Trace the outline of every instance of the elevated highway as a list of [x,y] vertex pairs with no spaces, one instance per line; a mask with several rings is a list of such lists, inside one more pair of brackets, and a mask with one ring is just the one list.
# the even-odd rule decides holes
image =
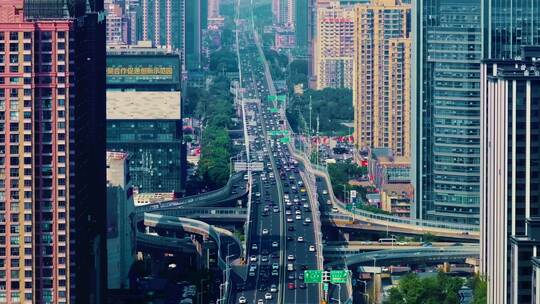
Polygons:
[[327,267],[358,266],[362,265],[385,266],[394,263],[405,263],[409,264],[430,262],[434,263],[439,262],[455,262],[464,261],[468,258],[475,257],[479,257],[479,246],[457,246],[455,247],[423,247],[411,249],[403,249],[399,248],[368,252],[361,252],[361,250],[343,248],[339,252],[325,253],[325,257],[330,258],[335,258],[340,259],[326,264]]
[[216,205],[225,202],[237,200],[247,195],[249,190],[248,187],[248,182],[243,179],[245,172],[237,172],[231,176],[229,180],[225,186],[219,189],[196,195],[181,198],[174,200],[164,202],[147,204],[135,208],[135,212],[137,213],[152,212],[150,213],[160,212],[165,210],[174,209],[191,206],[203,207]]
[[[229,231],[197,220],[186,218],[161,215],[158,214],[144,213],[143,217],[145,227],[161,228],[166,230],[181,231],[192,234],[200,235],[206,238],[211,238],[217,244],[218,250],[218,266],[222,269],[226,269],[226,262],[225,258],[227,255],[232,256],[232,264],[240,264],[240,259],[243,255],[243,248],[241,242]],[[168,246],[166,243],[171,241],[171,237],[167,237],[144,234],[144,236],[137,235],[137,238],[155,244],[163,244],[164,247],[179,245],[171,242]]]

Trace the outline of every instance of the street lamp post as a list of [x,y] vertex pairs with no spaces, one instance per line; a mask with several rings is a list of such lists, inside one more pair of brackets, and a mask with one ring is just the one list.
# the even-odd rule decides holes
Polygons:
[[357,281],[364,284],[364,292],[362,294],[367,297],[367,301],[365,302],[369,303],[369,294],[367,292],[367,281],[363,280],[359,280]]

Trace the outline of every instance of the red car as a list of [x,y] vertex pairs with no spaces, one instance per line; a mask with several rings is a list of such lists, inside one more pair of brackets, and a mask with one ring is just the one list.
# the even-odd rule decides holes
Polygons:
[[295,289],[295,284],[293,282],[289,282],[288,285],[288,289]]

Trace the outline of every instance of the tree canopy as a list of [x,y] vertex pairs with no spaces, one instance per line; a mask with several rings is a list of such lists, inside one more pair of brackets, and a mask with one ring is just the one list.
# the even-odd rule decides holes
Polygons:
[[389,295],[388,299],[383,302],[385,304],[408,304],[412,303],[419,304],[459,304],[459,299],[458,292],[463,285],[464,281],[463,279],[449,276],[443,273],[440,273],[433,277],[421,278],[415,274],[409,274],[400,279],[398,286],[390,289]]
[[[316,132],[317,126],[316,118],[319,117],[319,131],[324,134],[328,133],[331,135],[348,130],[348,128],[342,125],[341,122],[348,122],[353,120],[354,116],[352,102],[352,91],[348,89],[340,89],[326,88],[322,90],[306,90],[303,95],[294,95],[291,101],[288,105],[287,116],[294,131],[298,132],[300,128],[308,127],[309,121],[308,115],[309,111],[309,100],[311,95],[312,112],[311,127],[311,133]],[[327,110],[332,108],[332,112]]]

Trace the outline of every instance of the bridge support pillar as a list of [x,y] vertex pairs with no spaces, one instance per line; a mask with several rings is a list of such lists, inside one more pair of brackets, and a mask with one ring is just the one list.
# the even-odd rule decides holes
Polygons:
[[377,273],[379,274],[374,274],[373,281],[373,295],[374,303],[379,303],[381,299],[380,300],[379,296],[381,293],[382,283],[381,278],[381,274]]
[[350,234],[348,232],[344,232],[343,235],[343,237],[347,243],[348,242],[350,241]]
[[158,276],[163,269],[165,269],[165,261],[164,257],[161,254],[157,253],[151,255],[150,262],[151,274],[154,276]]

